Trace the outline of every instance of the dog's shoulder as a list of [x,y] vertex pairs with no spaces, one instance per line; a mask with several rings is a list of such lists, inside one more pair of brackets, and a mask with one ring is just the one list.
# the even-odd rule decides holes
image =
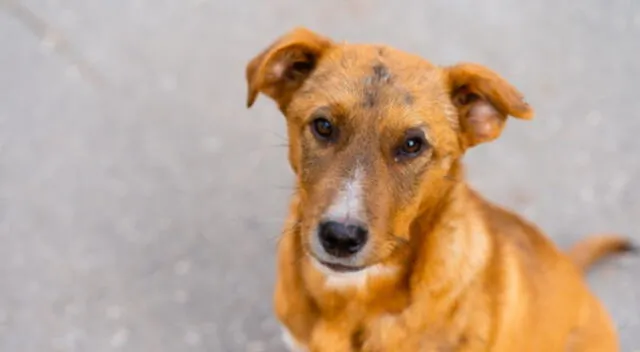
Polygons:
[[548,237],[544,234],[540,228],[517,213],[506,208],[490,202],[475,191],[471,191],[472,201],[476,203],[479,210],[488,230],[493,238],[501,247],[516,251],[521,255],[533,259],[542,256],[549,257],[547,256],[557,257],[559,254],[555,246]]

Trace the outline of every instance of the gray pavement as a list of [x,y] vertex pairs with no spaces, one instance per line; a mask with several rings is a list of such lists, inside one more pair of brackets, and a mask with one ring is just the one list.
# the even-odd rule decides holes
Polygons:
[[[519,210],[546,230],[562,247],[593,231],[618,231],[640,240],[640,98],[640,2],[633,0],[562,2],[550,1],[397,1],[333,0],[310,2],[287,0],[263,1],[193,0],[0,0],[0,352],[91,351],[280,351],[278,327],[270,312],[275,246],[291,187],[291,173],[286,163],[283,122],[272,102],[262,97],[252,111],[245,110],[244,63],[293,25],[304,25],[338,39],[385,43],[420,54],[439,64],[473,60],[496,69],[523,91],[538,113],[534,122],[510,122],[501,140],[473,151],[467,157],[471,182],[491,199]],[[589,276],[589,282],[614,316],[626,351],[640,350],[640,258],[626,255],[598,266]]]

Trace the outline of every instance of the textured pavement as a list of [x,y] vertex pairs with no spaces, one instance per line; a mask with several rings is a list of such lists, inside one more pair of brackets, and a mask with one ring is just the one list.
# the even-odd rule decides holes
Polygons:
[[[291,188],[291,172],[287,166],[283,122],[273,103],[262,97],[251,111],[245,109],[244,66],[247,60],[292,26],[304,25],[339,40],[385,43],[420,54],[441,65],[470,60],[493,67],[517,86],[538,112],[532,122],[512,121],[499,141],[473,151],[466,157],[471,182],[489,198],[518,210],[543,228],[563,247],[590,232],[617,231],[640,240],[640,98],[640,1],[582,1],[571,7],[555,1],[449,1],[343,1],[117,0],[0,0],[0,352],[101,351],[281,351],[278,328],[270,312],[275,246]],[[640,258],[628,255],[603,263],[589,274],[589,283],[605,303],[617,323],[625,351],[640,350]]]

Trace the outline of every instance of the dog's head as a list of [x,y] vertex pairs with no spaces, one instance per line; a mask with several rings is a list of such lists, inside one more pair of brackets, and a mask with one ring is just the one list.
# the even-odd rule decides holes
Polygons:
[[252,105],[260,92],[274,99],[286,117],[289,140],[289,161],[297,177],[301,236],[307,253],[334,271],[354,271],[382,262],[391,255],[398,246],[409,239],[409,228],[415,218],[439,202],[453,183],[447,176],[466,148],[498,138],[508,116],[530,119],[534,113],[517,90],[493,71],[477,64],[461,64],[449,67],[438,67],[416,56],[383,46],[337,43],[303,28],[292,31],[277,40],[249,63],[246,71],[248,83],[248,106]]

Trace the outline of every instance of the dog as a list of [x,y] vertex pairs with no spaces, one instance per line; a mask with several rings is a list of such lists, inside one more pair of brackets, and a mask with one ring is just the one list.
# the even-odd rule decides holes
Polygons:
[[533,108],[524,100],[522,94],[499,74],[479,64],[462,63],[442,68],[417,56],[384,45],[340,43],[300,26],[286,33],[249,62],[245,71],[248,85],[247,107],[251,107],[260,93],[272,98],[286,119],[289,143],[288,158],[295,175],[295,189],[278,249],[274,310],[283,327],[284,340],[292,351],[331,352],[372,351],[617,351],[619,347],[613,321],[583,280],[583,273],[590,265],[606,255],[633,248],[631,242],[622,236],[603,234],[589,237],[564,254],[533,224],[484,199],[465,182],[461,159],[467,149],[497,139],[509,117],[527,120],[534,116]]

